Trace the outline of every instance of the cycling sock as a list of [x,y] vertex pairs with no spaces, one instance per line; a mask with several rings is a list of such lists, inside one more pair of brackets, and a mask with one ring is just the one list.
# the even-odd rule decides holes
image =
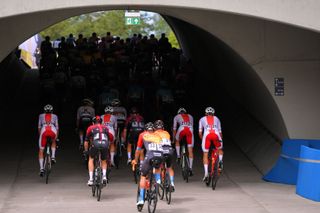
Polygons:
[[219,162],[222,162],[223,158],[223,155],[219,155]]
[[176,146],[176,149],[177,157],[180,158],[180,146]]
[[144,201],[144,199],[145,189],[141,188],[140,190],[139,201],[141,200]]
[[115,152],[112,152],[110,153],[111,157],[111,162],[113,163],[114,162],[114,158]]
[[189,163],[190,165],[189,166],[192,171],[193,163],[193,158],[189,158]]
[[160,175],[161,174],[158,173],[154,174],[156,182],[159,183],[161,183],[160,176]]
[[103,171],[103,177],[106,177],[106,169],[101,170]]
[[43,158],[39,158],[39,163],[41,171],[43,169],[43,165],[44,159]]
[[205,176],[208,176],[208,164],[204,164]]
[[170,176],[170,180],[172,185],[174,185],[174,176]]
[[128,161],[130,159],[131,161],[131,152],[129,152],[127,153],[128,157]]
[[55,156],[56,148],[51,148],[52,152],[52,156],[50,157],[55,158]]
[[89,179],[92,180],[93,180],[93,172],[89,172]]
[[140,163],[141,166],[143,164],[143,160],[141,160]]

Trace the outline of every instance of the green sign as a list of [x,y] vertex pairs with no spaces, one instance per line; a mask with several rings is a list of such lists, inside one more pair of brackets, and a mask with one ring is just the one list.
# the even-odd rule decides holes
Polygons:
[[141,24],[141,20],[140,17],[125,17],[125,24],[128,25],[139,25]]

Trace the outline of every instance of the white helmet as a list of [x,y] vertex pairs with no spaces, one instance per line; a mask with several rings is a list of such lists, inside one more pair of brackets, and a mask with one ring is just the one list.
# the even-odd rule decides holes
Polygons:
[[44,112],[47,113],[52,113],[53,109],[53,106],[49,104],[48,104],[44,106]]
[[205,110],[205,114],[213,115],[215,112],[215,110],[211,107],[207,107]]
[[187,109],[180,107],[182,108],[179,108],[177,113],[179,114],[188,112],[185,110]]
[[109,106],[107,106],[104,111],[106,112],[104,113],[109,113],[109,114],[113,113],[113,107]]

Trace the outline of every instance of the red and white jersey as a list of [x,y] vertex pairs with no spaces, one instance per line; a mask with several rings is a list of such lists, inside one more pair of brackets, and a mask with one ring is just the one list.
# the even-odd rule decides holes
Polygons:
[[208,115],[203,117],[199,120],[199,132],[202,132],[204,128],[204,133],[209,133],[213,132],[218,135],[218,136],[221,141],[221,124],[219,119],[215,116]]
[[122,122],[125,123],[127,116],[127,112],[125,108],[123,107],[113,107],[113,115],[116,116],[118,122]]
[[177,130],[177,126],[178,124],[180,129],[181,128],[188,127],[192,132],[193,130],[193,117],[189,114],[179,114],[175,116],[173,122],[173,129],[174,131]]
[[38,128],[41,129],[44,127],[51,126],[49,127],[54,127],[55,129],[59,129],[58,123],[58,119],[57,115],[50,113],[43,113],[39,115]]
[[102,124],[108,128],[110,132],[111,129],[115,131],[116,131],[117,127],[117,120],[116,116],[109,114],[105,114],[101,116],[102,122]]

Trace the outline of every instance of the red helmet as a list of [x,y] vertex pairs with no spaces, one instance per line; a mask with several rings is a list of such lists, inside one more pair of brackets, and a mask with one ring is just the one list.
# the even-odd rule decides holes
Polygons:
[[96,116],[92,118],[92,122],[95,124],[100,123],[101,125],[102,121],[102,120],[100,116]]

